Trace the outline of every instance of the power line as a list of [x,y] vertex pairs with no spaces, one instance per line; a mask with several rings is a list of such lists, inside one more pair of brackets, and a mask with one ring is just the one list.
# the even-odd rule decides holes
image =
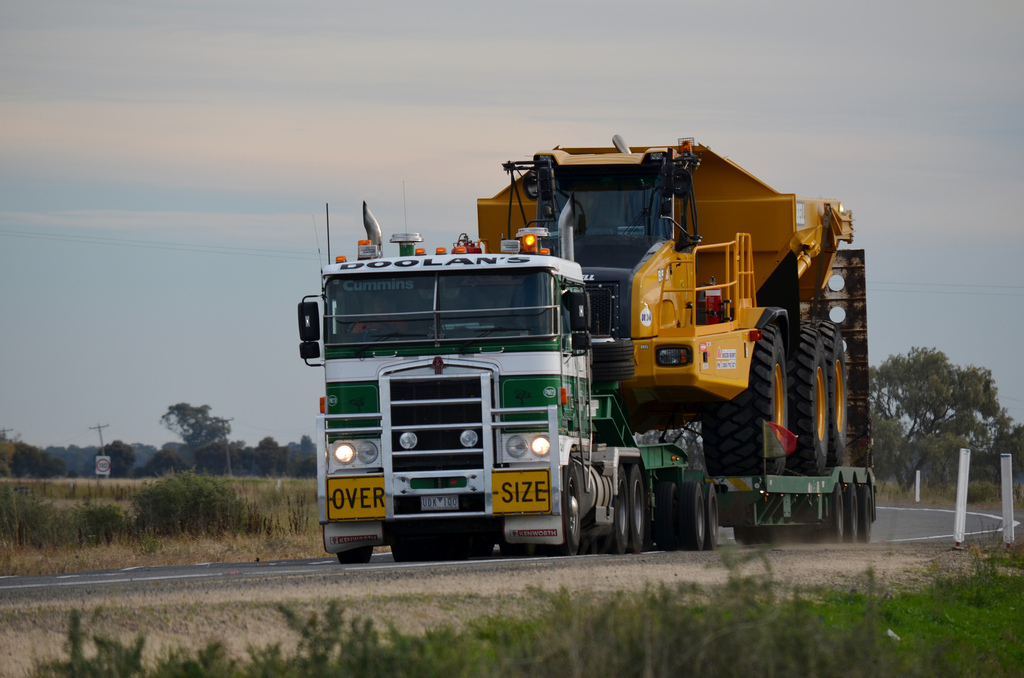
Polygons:
[[39,240],[71,242],[86,244],[119,246],[174,251],[194,252],[275,258],[311,260],[318,260],[318,256],[311,253],[292,250],[272,250],[227,246],[140,240],[102,236],[96,236],[25,232],[4,229],[0,231],[0,236]]

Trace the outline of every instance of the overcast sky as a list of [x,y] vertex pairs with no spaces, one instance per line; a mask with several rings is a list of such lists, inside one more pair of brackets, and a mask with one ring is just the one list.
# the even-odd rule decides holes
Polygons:
[[690,135],[781,191],[840,199],[855,213],[856,245],[867,250],[871,363],[916,346],[938,347],[956,363],[991,368],[1003,404],[1017,421],[1024,421],[1024,272],[1020,206],[1024,175],[1024,4],[1017,2],[720,2],[705,8],[682,2],[292,2],[41,2],[0,4],[0,427],[34,445],[92,445],[102,424],[104,440],[159,444],[176,439],[158,421],[172,403],[210,404],[214,415],[232,419],[233,437],[253,445],[268,434],[282,444],[312,433],[324,376],[299,360],[294,305],[319,289],[319,262],[327,260],[324,203],[331,203],[331,253],[353,252],[366,199],[386,232],[421,231],[433,247],[475,231],[475,198],[493,195],[506,185],[500,163],[558,145],[608,145],[616,132],[633,145],[667,144]]

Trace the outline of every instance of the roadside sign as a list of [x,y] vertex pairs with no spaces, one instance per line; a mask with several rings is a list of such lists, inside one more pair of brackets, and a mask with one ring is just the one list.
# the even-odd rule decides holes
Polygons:
[[109,478],[111,467],[111,456],[97,456],[95,459],[95,471],[97,476],[103,475]]

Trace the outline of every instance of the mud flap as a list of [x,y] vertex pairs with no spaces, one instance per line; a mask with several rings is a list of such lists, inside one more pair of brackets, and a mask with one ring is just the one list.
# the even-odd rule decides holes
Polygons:
[[563,543],[562,520],[561,515],[541,515],[539,516],[506,516],[504,524],[504,535],[505,541],[511,544],[519,543],[530,544],[543,544],[558,545]]
[[379,521],[359,521],[361,522],[328,523],[323,525],[324,552],[335,554],[363,546],[374,546],[383,544],[383,523]]

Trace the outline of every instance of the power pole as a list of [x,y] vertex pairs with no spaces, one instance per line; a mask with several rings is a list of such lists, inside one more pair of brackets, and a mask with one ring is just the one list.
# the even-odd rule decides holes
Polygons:
[[104,446],[102,436],[102,429],[110,426],[108,425],[98,425],[94,427],[88,427],[92,430],[97,430],[99,434],[100,444],[99,450],[97,454],[101,454]]
[[[226,463],[227,477],[231,477],[232,475],[230,457],[230,447],[228,439],[228,435],[226,432],[224,438],[225,445]],[[233,418],[225,420],[228,423],[234,420]]]
[[0,442],[6,441],[7,440],[6,435],[8,432],[14,430],[10,428],[0,428]]

